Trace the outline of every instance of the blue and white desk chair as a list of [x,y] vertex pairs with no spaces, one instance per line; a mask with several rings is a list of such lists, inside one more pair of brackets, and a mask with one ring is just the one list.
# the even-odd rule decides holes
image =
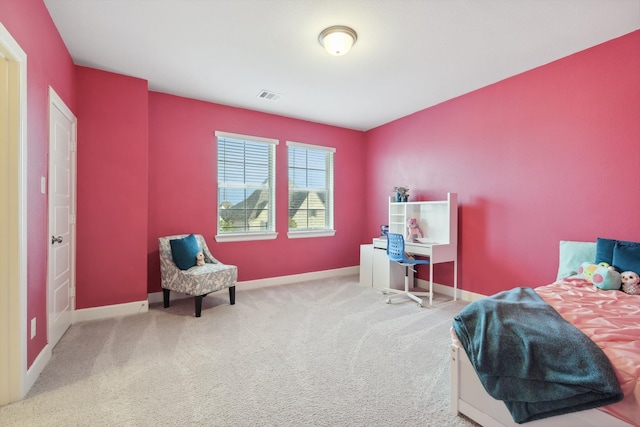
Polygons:
[[409,287],[409,268],[415,272],[415,265],[428,265],[431,261],[408,258],[405,251],[405,242],[402,234],[392,233],[387,233],[387,255],[390,261],[396,262],[405,268],[405,287],[404,291],[396,289],[388,288],[383,290],[383,294],[390,294],[386,302],[390,304],[392,299],[405,296],[417,302],[419,307],[423,307],[423,300],[418,296],[429,296],[430,292],[410,292]]

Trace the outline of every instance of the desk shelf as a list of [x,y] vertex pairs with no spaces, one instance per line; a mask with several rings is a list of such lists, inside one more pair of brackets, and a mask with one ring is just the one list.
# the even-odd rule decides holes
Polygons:
[[448,193],[447,200],[439,201],[409,202],[395,202],[395,198],[389,198],[389,232],[403,234],[406,238],[407,232],[407,221],[411,218],[416,218],[423,233],[423,238],[429,242],[441,244],[453,244],[457,246],[457,193]]

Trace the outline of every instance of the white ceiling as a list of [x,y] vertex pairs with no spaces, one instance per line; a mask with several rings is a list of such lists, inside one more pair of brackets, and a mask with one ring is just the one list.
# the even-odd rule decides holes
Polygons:
[[[150,90],[359,130],[367,130],[490,84],[633,31],[640,28],[640,0],[44,0],[47,7],[75,63],[148,80]],[[358,32],[358,42],[346,56],[331,57],[317,42],[318,33],[330,25],[348,25]],[[263,89],[282,95],[278,101],[268,101],[257,97]]]

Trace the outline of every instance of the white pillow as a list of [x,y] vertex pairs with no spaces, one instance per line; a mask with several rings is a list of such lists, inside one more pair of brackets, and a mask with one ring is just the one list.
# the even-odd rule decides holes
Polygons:
[[596,242],[561,241],[560,240],[559,249],[559,267],[556,281],[571,276],[576,275],[582,263],[586,262],[595,263],[596,253]]

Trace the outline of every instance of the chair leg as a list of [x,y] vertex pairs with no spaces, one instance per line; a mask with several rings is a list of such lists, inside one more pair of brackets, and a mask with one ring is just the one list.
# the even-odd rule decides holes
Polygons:
[[206,295],[197,295],[199,296],[195,296],[195,317],[201,317],[202,302],[203,298]]
[[233,287],[229,287],[229,291],[230,305],[234,305],[235,303],[235,286],[231,286]]
[[387,303],[390,304],[392,299],[400,297],[407,297],[413,300],[418,303],[418,306],[423,307],[423,300],[418,296],[423,296],[430,295],[430,293],[424,292],[410,292],[409,276],[408,271],[410,267],[405,264],[400,264],[405,266],[405,278],[404,283],[405,287],[404,291],[399,290],[395,289],[384,289],[385,293],[391,293],[387,299]]
[[170,305],[170,291],[169,289],[163,288],[163,306],[164,308],[168,308]]

